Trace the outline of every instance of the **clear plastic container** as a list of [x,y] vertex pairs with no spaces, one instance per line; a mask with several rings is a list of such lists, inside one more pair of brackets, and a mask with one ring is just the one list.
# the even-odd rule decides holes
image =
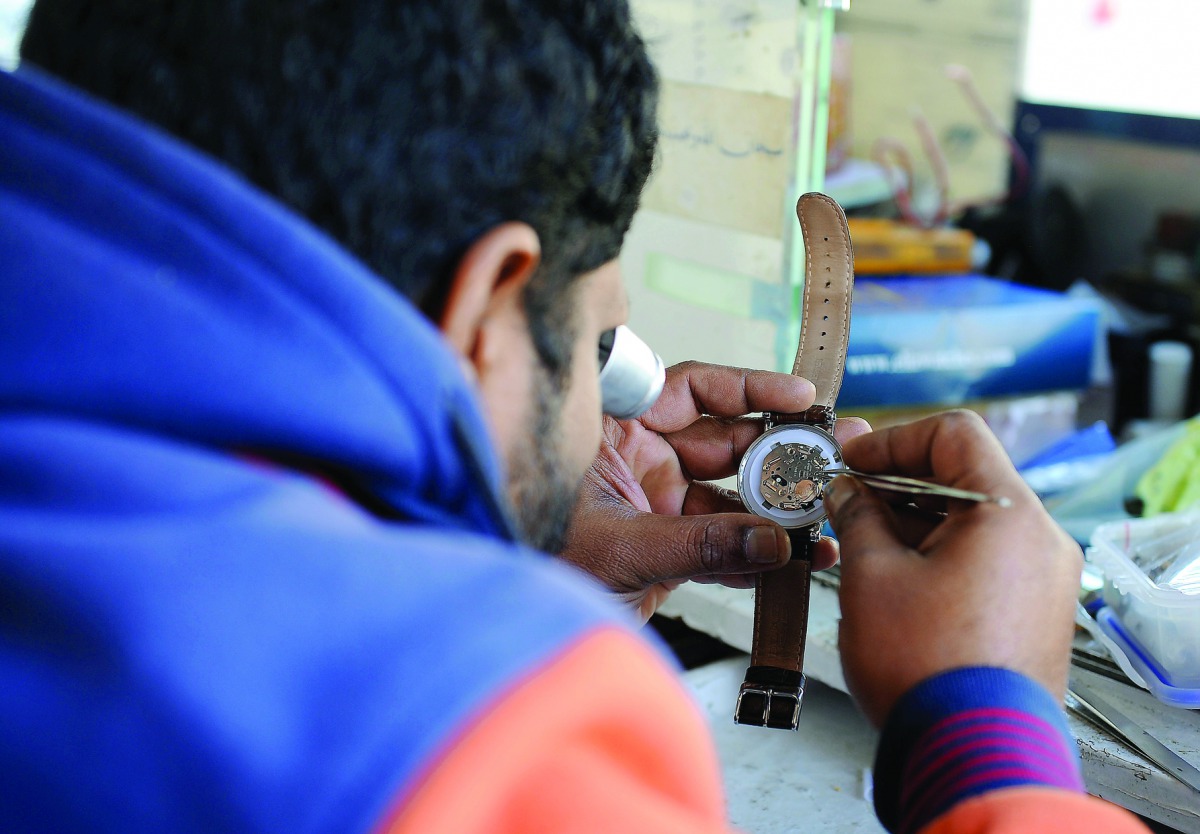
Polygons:
[[1086,556],[1104,577],[1103,598],[1111,616],[1115,617],[1132,648],[1166,686],[1178,689],[1200,689],[1200,513],[1190,512],[1146,519],[1111,522],[1095,529]]

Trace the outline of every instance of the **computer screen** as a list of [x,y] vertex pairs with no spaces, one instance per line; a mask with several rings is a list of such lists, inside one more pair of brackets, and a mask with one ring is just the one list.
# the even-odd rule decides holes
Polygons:
[[1107,111],[1200,119],[1200,0],[1029,0],[1029,16],[1019,95],[1025,102]]

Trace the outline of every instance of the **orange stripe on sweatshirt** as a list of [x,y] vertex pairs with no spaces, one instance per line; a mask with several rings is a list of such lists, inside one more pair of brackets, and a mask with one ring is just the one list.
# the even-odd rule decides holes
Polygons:
[[1125,810],[1098,798],[1053,788],[1029,787],[1016,787],[996,791],[959,803],[921,830],[921,834],[1041,834],[1149,834],[1148,830],[1136,817]]
[[719,770],[704,721],[671,670],[648,647],[626,632],[606,628],[588,635],[505,694],[460,735],[380,830],[392,834],[466,833],[473,834],[536,834],[540,832],[728,832]]

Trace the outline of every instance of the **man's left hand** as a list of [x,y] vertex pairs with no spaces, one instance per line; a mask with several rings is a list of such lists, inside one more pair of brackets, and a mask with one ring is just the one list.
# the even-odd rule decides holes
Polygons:
[[[638,419],[619,421],[606,417],[600,452],[585,476],[562,558],[589,572],[648,619],[676,586],[687,580],[719,583],[738,588],[753,587],[755,574],[785,565],[790,557],[790,543],[785,531],[772,521],[747,513],[736,493],[708,482],[734,475],[745,450],[763,431],[762,419],[744,416],[759,411],[800,412],[812,406],[816,394],[811,382],[793,375],[688,362],[669,368],[663,393],[654,406]],[[836,543],[823,538],[814,552],[814,569],[825,569],[837,562]],[[835,432],[841,442],[870,430],[865,422],[856,418],[838,419]]]

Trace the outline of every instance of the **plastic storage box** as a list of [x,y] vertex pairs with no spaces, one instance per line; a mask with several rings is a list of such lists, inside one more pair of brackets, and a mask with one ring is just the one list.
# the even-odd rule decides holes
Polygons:
[[1107,523],[1095,529],[1086,557],[1104,577],[1103,596],[1105,606],[1096,618],[1129,657],[1153,693],[1166,703],[1195,708],[1200,706],[1200,512]]

